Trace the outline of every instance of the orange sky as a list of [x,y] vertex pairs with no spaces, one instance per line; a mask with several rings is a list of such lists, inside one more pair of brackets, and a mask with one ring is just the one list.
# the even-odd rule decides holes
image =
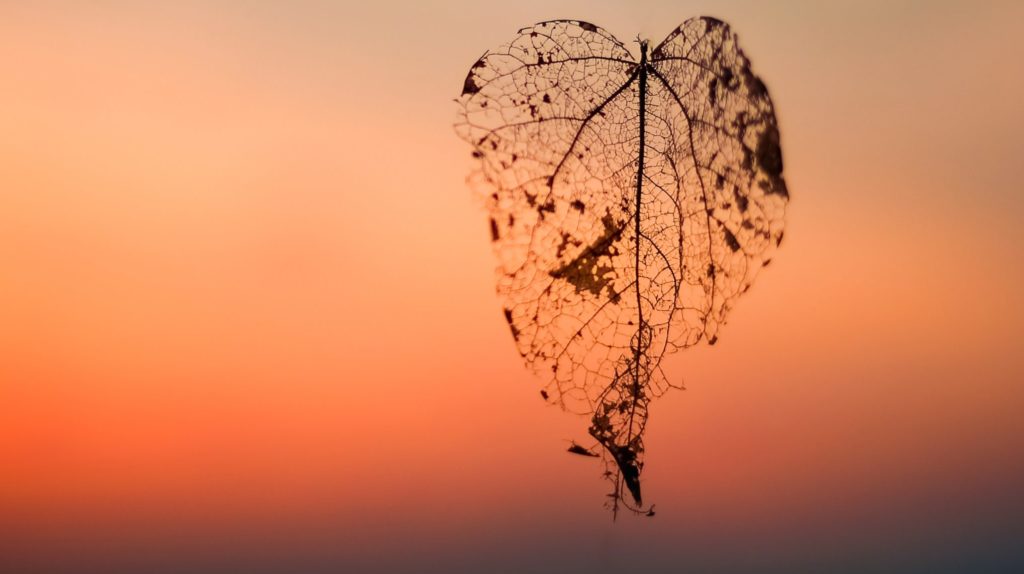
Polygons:
[[[187,4],[158,8],[121,4],[0,6],[0,535],[0,565],[27,571],[256,571],[470,571],[602,569],[673,564],[720,571],[844,565],[855,570],[1020,564],[1024,430],[1020,227],[1024,78],[1015,65],[1024,55],[1018,28],[1024,13],[1015,3],[840,4],[727,2],[551,3],[530,0],[499,10],[490,4],[454,2],[400,9],[378,1],[357,9],[328,2]],[[541,384],[521,365],[495,297],[486,217],[464,182],[472,161],[451,127],[464,74],[480,53],[510,39],[518,27],[551,17],[582,17],[628,41],[638,33],[658,41],[683,19],[703,12],[730,21],[776,102],[792,199],[783,249],[734,310],[715,347],[688,350],[668,361],[668,372],[689,388],[653,404],[647,440],[645,496],[658,505],[656,520],[609,523],[599,466],[564,454],[568,441],[584,437],[586,421],[545,407],[536,393]]]

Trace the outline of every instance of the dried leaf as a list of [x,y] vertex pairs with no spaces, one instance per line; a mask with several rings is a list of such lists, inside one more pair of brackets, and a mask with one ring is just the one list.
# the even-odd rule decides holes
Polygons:
[[643,466],[643,435],[650,402],[672,386],[659,365],[665,354],[706,341],[713,344],[732,304],[749,287],[781,241],[788,191],[784,180],[780,139],[772,102],[729,27],[719,20],[704,17],[687,20],[651,51],[642,41],[639,60],[613,35],[589,23],[565,20],[545,22],[523,29],[511,43],[485,55],[473,65],[465,81],[455,130],[472,146],[480,167],[471,179],[485,197],[494,249],[499,259],[497,283],[509,328],[526,363],[549,380],[541,394],[570,411],[592,415],[589,432],[604,447],[606,464],[614,471],[616,509],[626,490],[638,509],[642,502],[639,477]]

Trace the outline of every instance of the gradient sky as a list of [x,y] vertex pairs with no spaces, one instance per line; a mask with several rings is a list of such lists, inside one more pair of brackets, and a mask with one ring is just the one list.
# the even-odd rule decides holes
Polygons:
[[[1021,161],[1024,156],[1024,4],[1012,2],[561,2],[526,0],[513,3],[247,2],[0,3],[0,572],[830,572],[1003,572],[1024,568],[1024,385]],[[688,16],[710,14],[731,23],[777,105],[791,202],[784,248],[735,308],[715,347],[692,348],[667,360],[668,373],[688,386],[652,405],[644,496],[658,506],[656,518],[609,520],[599,464],[564,453],[571,439],[584,439],[587,421],[545,406],[516,352],[496,298],[486,216],[464,181],[472,166],[468,148],[451,130],[468,66],[531,22],[566,17],[593,21],[628,42],[638,34],[656,43]]]

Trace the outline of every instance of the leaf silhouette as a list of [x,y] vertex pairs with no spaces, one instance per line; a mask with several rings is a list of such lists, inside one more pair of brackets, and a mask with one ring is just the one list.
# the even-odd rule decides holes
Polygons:
[[578,454],[584,456],[595,457],[599,456],[588,449],[574,442],[573,442],[567,450],[571,453]]
[[639,60],[613,35],[587,22],[559,20],[524,28],[512,42],[478,59],[465,79],[455,131],[472,146],[480,165],[470,180],[485,198],[494,248],[499,260],[497,289],[504,302],[504,315],[524,361],[548,380],[541,396],[567,410],[592,416],[588,431],[603,447],[608,473],[614,483],[613,510],[622,502],[635,511],[642,508],[640,477],[644,456],[643,437],[650,402],[673,386],[659,365],[666,354],[705,341],[712,345],[735,299],[748,289],[781,241],[788,193],[784,179],[778,128],[771,99],[727,24],[710,17],[688,19],[653,50],[642,40]]

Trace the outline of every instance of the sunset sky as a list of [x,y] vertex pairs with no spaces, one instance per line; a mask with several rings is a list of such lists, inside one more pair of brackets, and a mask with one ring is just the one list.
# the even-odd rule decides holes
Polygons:
[[[1024,4],[1013,2],[577,2],[303,2],[0,3],[0,573],[567,572],[1004,572],[1024,569],[1024,302],[1024,178]],[[637,34],[656,44],[685,19],[703,13],[730,22],[776,104],[790,194],[785,243],[750,292],[738,301],[715,346],[688,349],[666,360],[667,373],[688,387],[653,403],[646,439],[645,498],[657,505],[657,517],[610,520],[599,463],[565,453],[570,441],[585,439],[587,421],[544,404],[509,335],[497,296],[487,217],[465,181],[473,159],[452,128],[464,77],[478,57],[539,20],[574,17],[601,25],[635,50]]]

